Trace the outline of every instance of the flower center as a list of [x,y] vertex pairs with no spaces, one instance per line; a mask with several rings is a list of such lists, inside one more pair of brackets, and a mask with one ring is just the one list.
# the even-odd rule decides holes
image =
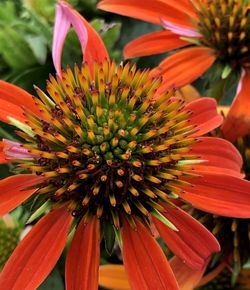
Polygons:
[[80,70],[76,65],[73,73],[69,68],[56,79],[51,76],[47,84],[48,96],[38,88],[37,92],[39,97],[35,101],[44,117],[41,121],[30,112],[26,111],[27,125],[32,129],[31,134],[20,132],[18,134],[30,142],[23,145],[35,157],[30,161],[23,162],[18,166],[29,170],[45,177],[46,181],[41,184],[37,194],[41,194],[54,202],[69,202],[73,211],[73,215],[87,218],[94,215],[110,220],[119,228],[121,215],[125,215],[133,227],[134,223],[132,215],[139,216],[142,220],[147,219],[149,212],[163,209],[160,203],[164,202],[170,203],[170,199],[177,196],[180,190],[177,186],[187,183],[178,179],[183,175],[193,175],[185,171],[191,169],[189,163],[198,157],[184,155],[190,150],[189,146],[197,142],[195,138],[188,136],[196,131],[195,126],[189,124],[188,118],[192,112],[184,110],[184,101],[173,96],[173,92],[168,92],[161,95],[155,101],[154,96],[161,83],[161,79],[151,79],[147,70],[141,71],[128,64],[124,66],[104,61],[104,64],[96,64],[92,75],[86,62]]
[[194,5],[198,15],[198,26],[199,32],[203,35],[202,42],[203,45],[213,48],[218,52],[218,56],[221,60],[231,64],[233,67],[240,66],[245,68],[250,67],[250,53],[249,49],[250,45],[250,4],[249,0],[244,1],[240,0],[207,0],[205,5],[204,1],[199,1],[199,5]]

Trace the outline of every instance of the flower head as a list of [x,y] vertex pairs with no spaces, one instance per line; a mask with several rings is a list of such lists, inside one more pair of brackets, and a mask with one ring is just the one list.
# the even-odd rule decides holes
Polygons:
[[163,75],[165,88],[174,87],[180,87],[193,81],[200,76],[214,64],[216,60],[222,64],[221,76],[223,79],[227,78],[231,71],[249,70],[250,61],[249,58],[250,36],[249,28],[250,24],[249,13],[249,1],[201,0],[193,0],[177,1],[163,1],[157,0],[137,1],[103,0],[98,5],[98,7],[105,10],[140,19],[160,25],[166,30],[150,33],[131,42],[124,48],[124,54],[126,58],[154,54],[172,50],[181,47],[185,47],[163,60],[154,71],[154,75],[160,74]]
[[[0,284],[7,289],[37,288],[54,266],[65,245],[70,229],[77,227],[66,259],[66,289],[96,289],[98,284],[98,274],[101,238],[112,244],[111,238],[116,235],[121,245],[125,266],[131,286],[135,289],[149,288],[154,289],[179,289],[176,280],[165,256],[151,233],[151,223],[155,224],[160,234],[169,246],[186,264],[195,269],[202,269],[211,253],[220,250],[217,241],[205,228],[175,204],[175,200],[179,198],[199,208],[213,213],[244,218],[250,216],[249,197],[250,183],[241,179],[240,168],[243,162],[234,147],[228,141],[201,136],[221,124],[222,118],[216,111],[216,104],[214,100],[206,98],[187,104],[172,91],[159,93],[162,81],[160,77],[152,78],[147,70],[141,71],[131,64],[123,65],[110,61],[101,39],[89,24],[64,1],[58,1],[53,46],[53,55],[57,76],[50,76],[46,93],[36,88],[38,97],[33,97],[19,88],[1,81],[0,89],[1,119],[17,127],[17,133],[23,140],[22,145],[3,140],[1,144],[1,160],[11,162],[31,173],[8,177],[0,182],[0,215],[8,212],[28,198],[34,196],[43,204],[39,211],[45,214],[15,250],[0,276]],[[64,41],[71,24],[79,36],[83,52],[84,61],[81,67],[61,69],[61,54]]]

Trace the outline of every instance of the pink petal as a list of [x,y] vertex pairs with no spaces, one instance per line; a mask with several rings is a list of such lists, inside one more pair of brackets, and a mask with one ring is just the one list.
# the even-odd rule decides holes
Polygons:
[[29,153],[27,149],[22,146],[22,144],[7,139],[3,139],[2,144],[3,142],[3,151],[7,158],[12,159],[10,158],[18,159],[33,158],[33,156]]
[[172,32],[182,36],[191,37],[201,37],[202,35],[194,28],[186,27],[175,24],[170,21],[168,21],[164,19],[162,19],[162,26],[166,29],[172,31]]
[[92,67],[94,62],[101,62],[105,59],[109,59],[109,57],[105,46],[100,37],[91,25],[76,11],[66,2],[61,0],[57,3],[56,16],[54,31],[54,35],[52,51],[54,65],[56,70],[59,75],[61,75],[61,60],[63,45],[71,23],[78,36],[81,45],[84,61],[88,62],[88,64]]
[[58,74],[61,75],[61,60],[63,47],[65,40],[65,39],[70,28],[70,21],[67,16],[66,16],[62,5],[58,4],[57,3],[56,9],[56,13],[55,20],[53,37],[52,52],[52,56],[55,69]]

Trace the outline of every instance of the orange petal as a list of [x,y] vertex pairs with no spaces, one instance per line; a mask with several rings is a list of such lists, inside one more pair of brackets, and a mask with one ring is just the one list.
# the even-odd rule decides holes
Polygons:
[[196,287],[204,273],[206,267],[205,267],[201,270],[194,270],[190,268],[177,257],[173,257],[170,261],[170,265],[174,273],[179,285],[180,289],[181,290],[192,290]]
[[241,137],[245,135],[249,132],[250,128],[250,99],[249,95],[250,89],[250,71],[246,69],[243,73],[240,81],[238,87],[237,93],[232,105],[226,118],[222,128],[225,138],[233,142],[239,137]]
[[188,266],[193,269],[197,270],[201,270],[204,266],[208,258],[211,254],[220,250],[220,245],[212,234],[201,224],[190,215],[179,208],[164,206],[166,212],[162,214],[171,222],[173,223],[178,230],[178,232],[172,230],[155,217],[152,217],[158,231],[160,235],[171,250],[173,252]]
[[[193,23],[185,13],[190,11],[184,11],[183,6],[177,5],[175,8],[173,5],[169,5],[168,1],[154,0],[136,0],[138,1],[130,0],[105,0],[99,2],[97,6],[100,9],[111,12],[123,15],[150,22],[161,25],[161,19],[166,18],[172,21],[177,24],[185,26],[194,27]],[[182,10],[179,9],[182,8]]]
[[99,271],[99,285],[106,288],[113,289],[126,290],[130,290],[131,288],[128,281],[127,275],[125,271],[125,269],[123,265],[101,265]]
[[0,98],[0,120],[4,122],[9,123],[10,122],[9,117],[16,119],[24,123],[26,119],[23,114],[23,109],[20,107],[12,103],[13,102],[6,101]]
[[216,106],[217,104],[215,100],[211,98],[201,98],[187,104],[184,109],[192,112],[192,114],[189,118],[190,122],[190,124],[198,126],[197,127],[198,131],[190,136],[194,137],[203,135],[218,127],[223,121],[223,120],[222,116],[218,113],[217,112],[217,108]]
[[3,141],[0,141],[0,164],[8,163],[11,161],[9,160],[6,159],[7,157],[3,151],[4,145]]
[[13,209],[20,204],[25,200],[32,195],[35,190],[36,189],[25,190],[25,188],[36,185],[37,184],[41,182],[44,178],[40,176],[38,176],[34,174],[19,174],[21,175],[17,175],[9,177],[8,177],[0,181],[0,216],[4,215],[5,214]]
[[192,183],[193,187],[182,187],[185,191],[184,193],[180,193],[180,197],[184,200],[190,203],[195,207],[204,211],[215,214],[229,217],[242,218],[250,218],[250,181],[245,180],[238,178],[232,176],[214,173],[202,172],[202,177],[195,177],[186,181]]
[[[197,15],[193,5],[190,0],[178,0],[178,3],[177,1],[169,0],[160,0],[163,2],[167,4],[173,8],[175,8],[179,10],[184,12],[192,18],[197,18]],[[168,14],[171,14],[171,12],[170,10]]]
[[189,48],[186,48],[168,57],[162,62],[160,63],[158,67],[153,70],[151,74],[152,77],[156,76],[163,75],[163,84],[161,87],[160,92],[173,87],[178,88],[190,83],[202,75],[214,62],[216,58],[212,49],[204,47],[193,47]]
[[201,142],[192,145],[191,150],[192,148],[191,154],[198,155],[201,160],[207,160],[206,162],[193,167],[198,170],[201,168],[206,167],[207,171],[211,170],[212,173],[211,167],[216,168],[217,167],[223,171],[225,169],[229,169],[237,175],[240,175],[242,164],[242,158],[240,154],[236,148],[229,142],[223,139],[214,137],[203,137],[199,138]]
[[147,34],[136,39],[127,44],[124,49],[124,55],[125,59],[141,56],[145,56],[155,54],[161,53],[180,47],[191,44],[181,39],[180,38],[180,37],[170,31],[165,30],[163,31],[159,31]]
[[67,238],[67,233],[72,220],[71,214],[65,206],[54,210],[41,219],[20,243],[15,250],[2,271],[0,277],[0,284],[2,289],[13,289],[17,290],[21,289],[32,290],[37,288],[42,282],[53,268],[61,254],[65,245]]
[[99,220],[94,216],[91,221],[87,225],[83,219],[77,228],[68,253],[66,261],[66,284],[67,290],[81,290],[98,289],[98,274],[100,253],[99,224]]
[[212,270],[210,271],[205,275],[201,278],[197,286],[200,286],[198,287],[205,285],[216,278],[227,266],[228,268],[228,263],[224,261],[222,262]]
[[[31,94],[30,94],[24,90],[14,85],[9,83],[2,80],[0,80],[0,100],[4,100],[8,102],[21,108],[25,107],[31,111],[35,114],[39,116],[41,115],[36,105]],[[2,109],[4,108],[1,102],[0,107]],[[23,115],[22,118],[24,118]]]
[[136,219],[136,224],[137,230],[133,230],[125,219],[122,228],[123,254],[124,263],[130,284],[132,289],[136,290],[147,289],[172,290],[179,289],[173,273],[163,252],[158,244],[145,227]]
[[177,96],[180,96],[185,99],[186,102],[191,102],[195,100],[200,98],[201,97],[199,92],[198,91],[194,86],[190,85],[187,85],[177,90],[176,93]]

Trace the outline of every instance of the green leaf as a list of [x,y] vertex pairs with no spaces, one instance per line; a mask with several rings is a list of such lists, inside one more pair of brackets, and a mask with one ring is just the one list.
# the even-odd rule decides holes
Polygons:
[[39,217],[45,213],[49,210],[51,206],[50,201],[47,201],[41,205],[29,218],[26,223],[28,224],[31,223]]
[[3,57],[6,62],[11,68],[20,70],[24,68],[25,67],[29,67],[35,64],[36,63],[36,59],[30,47],[20,32],[17,31],[10,27],[3,27],[5,28],[0,31],[0,53]]
[[36,136],[35,135],[31,128],[27,125],[11,117],[8,117],[9,120],[12,125],[13,125],[27,134],[32,137]]
[[36,289],[39,290],[46,290],[50,289],[57,290],[64,290],[63,280],[58,270],[56,269],[54,269],[44,282],[43,282],[41,286]]
[[33,52],[39,64],[44,64],[46,60],[47,54],[47,45],[46,41],[43,37],[39,36],[33,36],[29,35],[25,37],[26,40]]
[[92,21],[91,24],[97,31],[102,37],[102,39],[108,51],[111,58],[116,57],[120,54],[120,51],[118,50],[114,50],[113,48],[115,44],[120,36],[121,27],[121,23],[111,22],[113,23],[105,23],[105,21],[101,19],[96,19]]
[[118,243],[120,248],[122,248],[122,241],[121,230],[119,229],[115,229],[115,233],[116,239]]
[[114,227],[111,223],[107,222],[105,222],[104,225],[104,234],[105,248],[108,254],[111,255],[112,255],[114,245],[115,241],[115,231]]
[[198,38],[192,38],[184,37],[180,37],[180,39],[186,41],[197,45],[201,45],[201,44]]
[[155,209],[153,209],[150,213],[160,220],[162,222],[171,229],[175,231],[179,231],[172,222],[171,222],[157,210]]
[[27,200],[23,203],[23,206],[25,210],[29,213],[29,216],[32,216],[43,204],[47,202],[48,198],[47,194],[42,194],[40,195],[32,196]]
[[221,77],[222,79],[226,79],[228,77],[232,70],[232,67],[230,65],[226,65],[223,70]]
[[0,24],[7,24],[14,20],[16,17],[15,8],[15,4],[13,2],[9,1],[2,3],[0,3]]

